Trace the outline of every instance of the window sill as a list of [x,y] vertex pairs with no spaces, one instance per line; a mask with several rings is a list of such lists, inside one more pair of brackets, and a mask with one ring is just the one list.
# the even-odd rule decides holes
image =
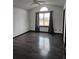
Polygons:
[[48,26],[38,26],[41,27],[50,27]]

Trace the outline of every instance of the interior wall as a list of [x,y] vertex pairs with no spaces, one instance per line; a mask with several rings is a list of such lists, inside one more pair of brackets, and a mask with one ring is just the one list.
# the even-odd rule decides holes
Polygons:
[[48,32],[48,27],[40,27],[40,31],[47,32]]
[[23,9],[17,8],[14,7],[13,10],[13,37],[14,37],[23,33],[29,30],[29,25],[28,16],[28,12],[27,11]]
[[[36,7],[29,10],[29,14],[30,18],[29,17],[30,23],[30,30],[35,30],[35,12],[39,12],[42,7],[47,7],[49,11],[53,11],[53,18],[54,30],[55,33],[62,33],[63,21],[63,8],[61,7],[49,5],[42,5],[37,7]],[[42,31],[48,31],[47,28],[41,28]]]

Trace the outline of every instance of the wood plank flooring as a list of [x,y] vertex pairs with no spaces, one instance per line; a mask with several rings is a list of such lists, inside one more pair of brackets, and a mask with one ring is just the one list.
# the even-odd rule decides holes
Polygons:
[[58,34],[50,35],[52,34],[45,33],[41,33],[29,32],[27,33],[26,33],[18,37],[13,39],[13,59],[65,59],[65,53],[64,46],[62,38],[62,35]]

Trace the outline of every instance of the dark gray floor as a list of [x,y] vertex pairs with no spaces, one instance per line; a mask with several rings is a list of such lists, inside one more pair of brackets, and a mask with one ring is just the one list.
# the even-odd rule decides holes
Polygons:
[[22,35],[18,37],[14,38],[13,43],[13,59],[65,59],[65,52],[62,38],[62,35],[58,34],[51,35],[47,33],[41,33],[29,32],[27,33]]

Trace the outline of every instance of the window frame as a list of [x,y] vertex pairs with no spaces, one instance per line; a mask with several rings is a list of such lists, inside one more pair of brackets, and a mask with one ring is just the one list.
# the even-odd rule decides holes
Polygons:
[[[42,13],[50,13],[50,11],[42,11],[38,12],[39,14]],[[43,26],[39,25],[39,27],[48,27],[50,26],[46,26],[42,25]]]

